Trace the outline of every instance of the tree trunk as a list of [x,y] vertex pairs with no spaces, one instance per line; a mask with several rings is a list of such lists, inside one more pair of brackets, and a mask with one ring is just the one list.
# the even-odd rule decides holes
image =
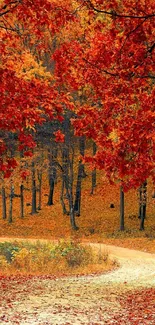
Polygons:
[[65,187],[66,191],[66,194],[68,199],[70,220],[71,226],[73,230],[77,230],[80,229],[76,226],[75,217],[74,207],[73,200],[73,192],[74,172],[73,168],[74,164],[74,144],[72,143],[72,139],[73,135],[71,133],[70,125],[70,121],[71,113],[67,111],[64,121],[64,129],[65,139],[64,146],[62,152],[62,160],[63,180],[64,184],[63,186],[63,190]]
[[71,204],[71,200],[69,203],[70,207],[70,218],[71,226],[73,230],[77,230],[80,228],[76,225],[75,218],[75,214],[73,206],[73,203],[72,205],[73,202]]
[[47,205],[51,206],[51,205],[55,204],[53,202],[54,189],[55,185],[54,179],[51,177],[50,176],[49,185],[50,186],[48,200]]
[[36,186],[35,171],[35,166],[33,161],[32,163],[32,208],[31,213],[32,215],[37,213],[36,202]]
[[[65,141],[62,150],[62,179],[61,196],[60,198],[61,202],[64,216],[65,215],[70,215],[70,212],[67,211],[66,205],[64,200],[64,196],[66,195],[68,200],[69,200],[69,158],[70,160],[69,156],[70,138],[70,122],[68,117],[66,116],[65,115],[64,123],[64,127]],[[66,189],[66,193],[64,193],[65,191]],[[69,208],[70,210],[70,207]]]
[[144,229],[144,224],[146,216],[146,211],[147,195],[147,181],[145,181],[142,186],[141,189],[141,203],[140,201],[141,206],[140,217],[141,218],[140,221],[140,230],[143,231]]
[[70,168],[70,177],[69,184],[67,192],[69,201],[69,205],[70,219],[71,226],[73,230],[77,230],[79,229],[76,224],[75,219],[74,205],[73,202],[73,166],[71,163]]
[[[53,147],[55,148],[50,148],[48,158],[49,156],[49,193],[47,205],[51,206],[51,205],[55,204],[53,202],[53,197],[54,193],[55,183],[57,171],[56,166],[57,152],[57,148]],[[53,144],[52,144],[53,146],[55,145]]]
[[[92,183],[91,194],[93,195],[95,187],[96,187],[96,168],[92,170]],[[97,149],[96,143],[94,142],[93,142],[93,157],[96,153]]]
[[23,218],[24,218],[24,186],[22,183],[20,186],[20,217]]
[[8,222],[11,223],[12,223],[13,219],[12,217],[13,207],[13,202],[14,192],[14,188],[11,182],[10,191],[10,200],[9,204],[10,202],[9,207],[9,217]]
[[[84,157],[85,153],[85,143],[86,139],[85,141],[85,136],[81,136],[79,139],[79,151],[81,156]],[[81,168],[81,177],[84,178],[87,176],[86,171],[85,173],[85,168],[84,164],[81,163],[82,167]]]
[[[65,145],[62,151],[62,180],[61,195],[60,199],[62,206],[64,216],[65,215],[69,215],[69,211],[68,213],[66,206],[64,199],[65,194],[66,195],[68,200],[69,198],[69,148]],[[66,189],[66,194],[65,192]]]
[[39,194],[38,203],[38,210],[41,210],[42,198],[42,171],[41,171],[39,172],[38,173],[38,184],[39,182],[38,190]]
[[65,181],[66,180],[62,179],[61,191],[60,200],[62,206],[63,214],[64,215],[69,215],[69,212],[67,211],[64,199],[64,193],[65,185]]
[[6,187],[2,186],[2,218],[5,219],[7,218],[6,207],[6,197],[5,188]]
[[122,186],[120,186],[120,230],[123,231],[124,231],[125,227],[124,226],[124,194]]
[[83,165],[80,161],[79,163],[78,170],[77,180],[76,189],[75,198],[74,207],[74,211],[77,216],[80,216],[80,212],[81,200],[81,185],[82,181],[83,169]]
[[[81,160],[80,162],[79,160],[78,171],[77,178],[76,189],[75,198],[74,207],[74,211],[77,216],[80,216],[81,198],[81,192],[82,178],[86,177],[86,174],[84,169],[84,165]],[[81,136],[79,140],[79,150],[81,155],[84,156],[85,150],[85,137]]]
[[70,217],[71,226],[73,230],[77,230],[80,228],[78,227],[77,226],[75,220],[75,216],[73,200],[73,187],[74,175],[74,171],[73,169],[74,165],[73,160],[74,162],[74,149],[72,146],[72,157],[69,157],[69,178],[67,184],[68,182],[68,192],[67,192],[69,200]]
[[141,211],[142,213],[141,209],[142,195],[142,187],[140,187],[139,190],[139,205],[138,218],[141,219]]

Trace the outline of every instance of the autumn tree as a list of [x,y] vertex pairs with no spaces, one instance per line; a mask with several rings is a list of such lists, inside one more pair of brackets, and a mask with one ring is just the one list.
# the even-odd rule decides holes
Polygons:
[[[131,188],[139,188],[150,177],[155,181],[154,171],[155,145],[154,125],[155,121],[154,103],[155,87],[154,89],[155,48],[154,37],[155,17],[153,0],[146,1],[140,0],[137,4],[132,0],[128,1],[124,0],[119,1],[81,0],[72,1],[38,0],[34,2],[30,0],[16,1],[2,0],[0,6],[0,12],[1,22],[0,27],[2,50],[2,56],[0,64],[1,84],[1,95],[0,127],[1,131],[0,146],[0,166],[2,185],[4,177],[10,177],[12,171],[17,165],[16,157],[10,157],[5,135],[9,132],[17,136],[18,148],[25,155],[31,155],[35,145],[32,134],[35,130],[37,124],[42,124],[48,118],[61,121],[64,108],[74,111],[76,117],[72,122],[77,136],[91,138],[98,147],[93,159],[86,157],[84,161],[89,161],[97,168],[102,169],[111,182],[119,182],[122,190],[125,191]],[[72,211],[73,201],[71,189],[70,196],[70,206]],[[66,148],[68,147],[67,133],[65,134]],[[74,229],[74,215],[71,219]],[[142,228],[144,228],[144,224],[141,218]],[[83,96],[82,102],[78,99]],[[66,149],[64,156],[68,154]]]
[[[73,18],[69,13],[70,2],[60,3],[58,8],[55,1],[39,1],[34,3],[26,0],[22,1],[2,1],[0,5],[0,11],[1,23],[0,27],[2,50],[1,66],[0,70],[1,78],[1,110],[0,114],[1,120],[0,127],[3,132],[9,132],[16,133],[19,141],[19,150],[26,150],[27,156],[30,150],[35,146],[31,134],[31,129],[35,128],[35,124],[41,124],[44,120],[44,115],[47,115],[50,119],[58,118],[63,108],[63,105],[69,103],[67,96],[56,87],[52,74],[48,72],[39,58],[46,50],[47,36],[50,32],[54,37],[64,23]],[[6,153],[6,147],[5,138],[1,137],[0,147],[1,155],[1,165],[0,170],[4,172],[5,177],[10,175],[10,166],[15,164],[15,160],[8,157]]]
[[[84,135],[94,140],[98,148],[97,152],[93,160],[94,166],[104,170],[106,175],[112,182],[119,181],[124,191],[133,188],[137,188],[143,184],[149,176],[155,181],[154,167],[155,149],[154,125],[155,121],[154,102],[155,89],[154,86],[154,72],[155,52],[154,33],[155,19],[154,4],[152,0],[148,2],[140,1],[135,5],[135,1],[87,1],[77,1],[81,6],[77,14],[79,19],[74,39],[64,42],[60,48],[56,50],[54,55],[56,62],[56,73],[59,79],[60,84],[65,84],[67,88],[73,92],[81,89],[81,77],[82,79],[82,86],[89,90],[89,95],[82,106],[79,105],[78,116],[73,124],[77,135]],[[83,25],[81,16],[85,12],[87,19]],[[86,158],[85,161],[92,161],[91,158]]]

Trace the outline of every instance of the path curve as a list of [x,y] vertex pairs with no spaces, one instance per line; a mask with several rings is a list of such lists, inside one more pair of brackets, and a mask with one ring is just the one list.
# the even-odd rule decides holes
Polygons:
[[[108,252],[110,257],[117,260],[121,264],[119,268],[108,273],[94,276],[90,275],[77,277],[70,277],[55,279],[35,279],[30,281],[31,291],[26,295],[14,286],[15,294],[16,297],[13,310],[20,316],[20,325],[71,325],[116,324],[110,321],[111,315],[115,313],[120,313],[120,306],[118,300],[119,295],[126,290],[149,287],[155,287],[155,254],[152,254],[115,246],[96,243],[89,243],[93,248],[99,250],[101,253]],[[13,325],[17,324],[12,317],[12,310],[8,316],[8,324]],[[0,238],[0,241],[12,241],[16,238]],[[33,243],[38,240],[30,239]],[[1,322],[1,325],[6,324],[6,322]],[[22,240],[20,237],[16,240]],[[43,243],[47,240],[41,240]],[[26,241],[29,239],[22,239]],[[29,285],[27,282],[27,289]]]
[[129,286],[140,287],[150,287],[155,286],[155,254],[147,253],[140,251],[119,247],[111,245],[97,244],[89,244],[95,248],[101,250],[101,252],[108,252],[110,258],[115,259],[119,262],[120,266],[119,268],[109,273],[101,275],[95,278],[95,282],[97,279],[101,283],[125,284]]

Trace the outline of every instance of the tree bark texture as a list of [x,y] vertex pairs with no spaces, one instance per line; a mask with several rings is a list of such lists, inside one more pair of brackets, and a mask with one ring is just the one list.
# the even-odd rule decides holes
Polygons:
[[147,200],[147,181],[145,181],[141,187],[141,196],[140,201],[141,199],[140,204],[140,229],[142,232],[145,228],[144,229],[144,224],[146,216],[146,212]]
[[32,176],[32,208],[31,213],[32,215],[37,213],[36,202],[36,186],[35,171],[35,166],[34,162],[32,162],[32,166],[31,170]]
[[[96,168],[92,170],[92,183],[91,194],[95,193],[94,192],[94,190],[96,186]],[[96,154],[97,148],[95,141],[94,143],[93,141],[93,156]]]
[[12,183],[11,181],[10,191],[10,195],[9,210],[9,217],[8,222],[11,223],[12,223],[13,219],[13,215],[12,217],[13,213],[13,204],[14,192],[14,188]]
[[6,187],[2,186],[2,218],[5,219],[7,218],[6,205],[6,197],[5,188]]
[[120,230],[123,231],[124,231],[125,227],[124,226],[124,194],[122,186],[120,186]]
[[54,147],[54,143],[53,145],[53,148],[50,148],[49,151],[49,156],[48,154],[49,162],[49,193],[47,205],[51,206],[51,205],[55,204],[53,202],[53,197],[54,193],[55,183],[57,172],[56,166],[57,152],[57,148]]
[[20,186],[20,217],[23,218],[24,218],[24,186],[22,183]]

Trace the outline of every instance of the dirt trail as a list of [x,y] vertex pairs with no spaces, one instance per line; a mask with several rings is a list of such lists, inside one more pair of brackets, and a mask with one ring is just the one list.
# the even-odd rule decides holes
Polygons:
[[120,266],[117,270],[115,270],[110,273],[106,274],[96,277],[95,281],[97,281],[97,277],[100,283],[105,283],[112,284],[110,283],[117,284],[125,284],[127,286],[132,288],[132,286],[137,287],[150,287],[155,286],[155,254],[152,254],[130,249],[118,247],[110,245],[98,244],[91,244],[95,249],[95,247],[101,250],[101,252],[108,251],[110,258],[115,259],[119,262]]
[[[134,250],[109,245],[90,243],[90,245],[101,252],[108,252],[111,258],[116,259],[120,264],[119,268],[106,274],[94,276],[69,277],[54,280],[46,279],[37,279],[31,280],[30,286],[31,290],[26,294],[15,287],[14,289],[16,298],[13,304],[13,310],[9,311],[7,325],[21,324],[19,325],[69,325],[118,324],[111,320],[111,315],[115,313],[120,313],[120,306],[117,297],[127,290],[132,289],[136,289],[142,287],[155,287],[155,254],[151,254]],[[9,238],[1,238],[0,241],[4,241],[15,240]],[[20,319],[20,324],[14,320],[16,314]],[[1,325],[7,324],[6,322],[0,322]],[[3,307],[0,313],[0,317],[3,312]],[[37,240],[30,239],[34,242]],[[22,239],[27,241],[28,239]],[[40,240],[43,242],[46,240]],[[27,282],[27,288],[29,287]]]

